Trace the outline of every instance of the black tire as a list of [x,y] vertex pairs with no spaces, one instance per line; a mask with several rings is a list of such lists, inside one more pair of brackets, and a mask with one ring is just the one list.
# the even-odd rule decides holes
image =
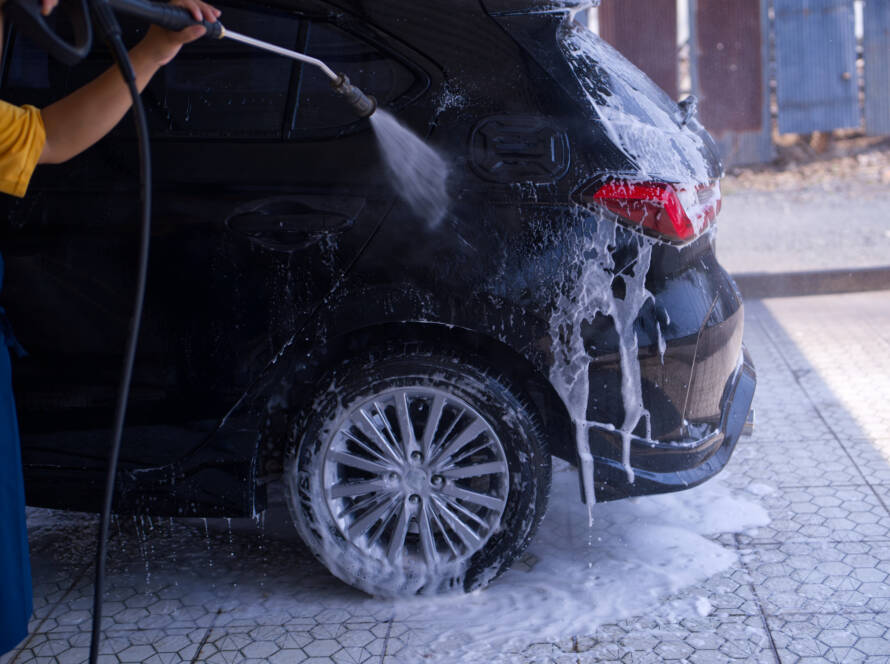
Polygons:
[[318,384],[317,396],[294,430],[293,451],[285,466],[288,504],[300,535],[319,560],[338,578],[375,596],[398,596],[482,588],[506,570],[528,545],[546,510],[551,478],[551,458],[534,411],[507,379],[497,374],[479,358],[460,352],[404,344],[378,349],[340,364]]

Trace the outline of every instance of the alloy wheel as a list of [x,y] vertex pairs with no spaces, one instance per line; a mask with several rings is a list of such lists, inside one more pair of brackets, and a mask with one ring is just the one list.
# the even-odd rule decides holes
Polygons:
[[395,567],[436,569],[466,562],[485,545],[500,524],[508,500],[509,470],[503,444],[487,421],[464,400],[447,391],[431,387],[393,388],[351,406],[331,433],[323,461],[324,494],[327,507],[342,536],[363,555],[384,560]]

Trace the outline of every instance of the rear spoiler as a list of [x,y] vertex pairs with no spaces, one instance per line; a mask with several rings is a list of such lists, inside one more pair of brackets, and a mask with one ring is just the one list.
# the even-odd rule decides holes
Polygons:
[[550,13],[574,13],[599,6],[601,0],[482,0],[482,4],[490,15],[530,14]]

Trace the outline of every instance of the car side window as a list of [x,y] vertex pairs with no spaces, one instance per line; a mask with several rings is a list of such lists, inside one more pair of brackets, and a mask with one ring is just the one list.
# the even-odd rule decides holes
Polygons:
[[[153,78],[143,95],[151,134],[154,138],[203,138],[226,137],[269,139],[281,137],[289,98],[295,88],[293,61],[229,40],[199,40],[184,47],[179,55]],[[92,80],[110,66],[110,55],[98,42],[86,60],[72,68],[57,63],[19,34],[13,45],[5,83],[6,98],[17,103],[48,104]],[[300,37],[300,19],[292,15],[265,10],[260,11],[221,4],[225,28],[291,49],[298,48]],[[125,40],[130,46],[143,36],[146,29],[143,24],[121,19]],[[132,122],[124,120],[113,133],[119,136],[133,136]]]
[[[216,137],[277,138],[281,136],[293,69],[293,61],[229,40],[200,40],[190,45],[154,79],[145,95],[152,114],[153,135],[160,137]],[[285,14],[260,13],[222,6],[225,28],[291,49],[297,48],[299,36],[299,19]]]
[[[416,79],[415,74],[404,64],[365,40],[333,24],[321,21],[311,21],[305,27],[306,34],[305,53],[323,61],[337,73],[345,73],[354,84],[367,94],[373,95],[381,105],[397,100],[410,90]],[[299,89],[299,95],[290,134],[294,139],[350,125],[357,121],[354,111],[344,100],[332,93],[329,79],[316,67],[303,66]]]

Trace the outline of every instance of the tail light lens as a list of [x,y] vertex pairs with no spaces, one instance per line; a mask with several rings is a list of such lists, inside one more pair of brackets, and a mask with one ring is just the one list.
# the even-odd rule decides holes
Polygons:
[[681,188],[671,184],[613,181],[605,184],[598,184],[588,188],[581,193],[581,198],[584,203],[601,205],[617,215],[629,225],[643,228],[650,233],[670,242],[686,243],[696,238],[713,222],[721,208],[721,196],[718,182],[693,188]]

